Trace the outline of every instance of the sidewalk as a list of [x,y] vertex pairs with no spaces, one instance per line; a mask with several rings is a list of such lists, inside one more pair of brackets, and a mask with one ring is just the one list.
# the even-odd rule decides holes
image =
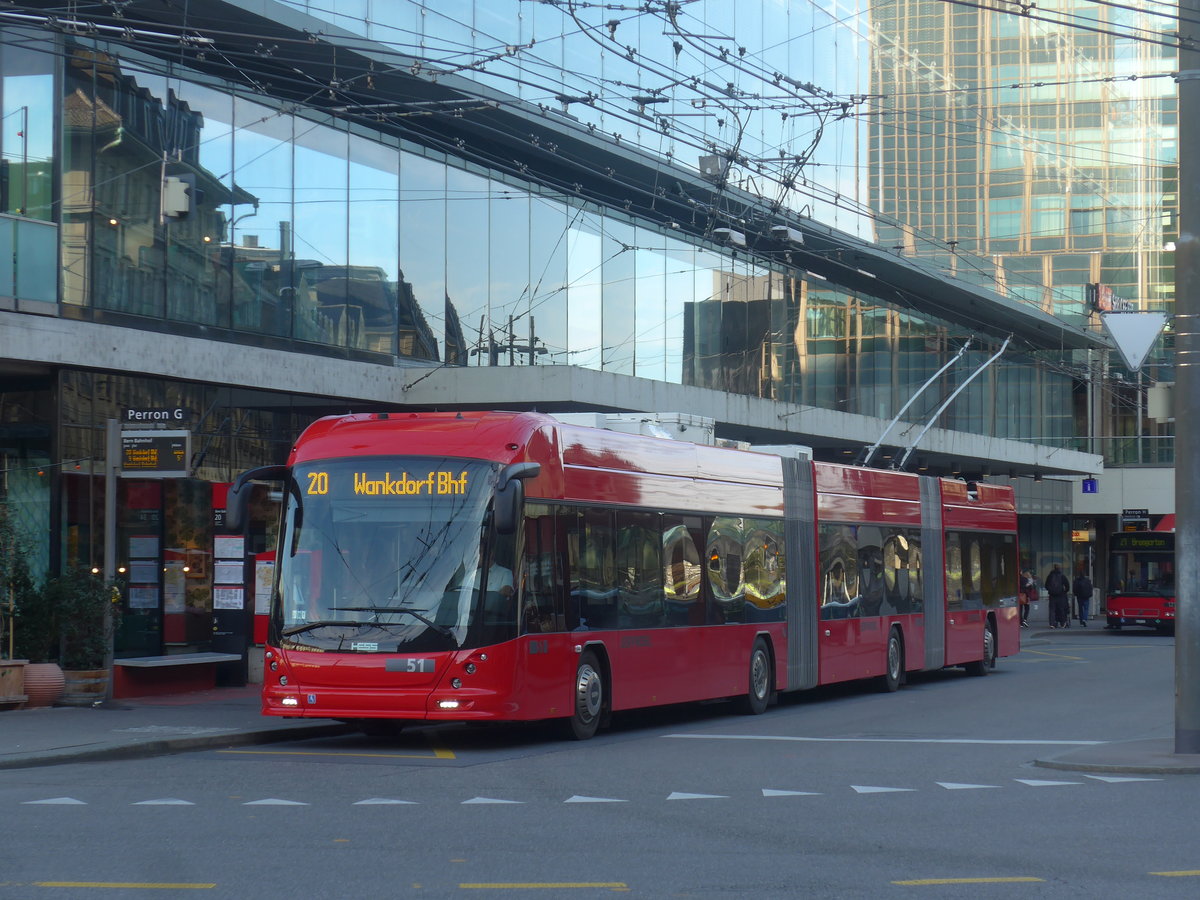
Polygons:
[[251,745],[350,732],[350,727],[328,719],[287,719],[261,716],[258,684],[175,695],[119,700],[94,708],[60,707],[0,711],[0,769],[23,768],[93,760],[144,757],[202,749]]

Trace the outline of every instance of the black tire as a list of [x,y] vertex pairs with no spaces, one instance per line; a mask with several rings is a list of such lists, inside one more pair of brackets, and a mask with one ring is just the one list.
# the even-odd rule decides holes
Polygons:
[[597,656],[591,651],[584,651],[580,658],[573,686],[573,712],[568,721],[568,736],[576,740],[587,740],[595,735],[605,715],[607,703],[603,674]]
[[755,642],[749,659],[747,693],[738,700],[742,712],[748,715],[759,715],[765,712],[769,705],[772,693],[773,681],[771,667],[771,658],[765,641],[758,637]]
[[990,670],[996,666],[997,652],[995,632],[989,623],[985,623],[984,636],[983,658],[967,664],[965,668],[968,674],[981,677],[988,675]]
[[881,692],[896,692],[903,682],[904,670],[904,652],[903,643],[898,629],[892,628],[889,636],[885,660],[885,673],[878,677],[878,687]]

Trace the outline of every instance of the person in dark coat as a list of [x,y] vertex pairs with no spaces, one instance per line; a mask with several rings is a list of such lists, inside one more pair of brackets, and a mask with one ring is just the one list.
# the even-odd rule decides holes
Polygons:
[[1072,588],[1077,604],[1079,620],[1082,626],[1086,627],[1093,590],[1093,583],[1086,573],[1080,572],[1074,580]]
[[1071,589],[1071,585],[1065,574],[1061,570],[1060,564],[1055,563],[1051,571],[1045,578],[1043,583],[1048,595],[1052,628],[1065,628],[1070,627],[1070,613],[1069,596]]

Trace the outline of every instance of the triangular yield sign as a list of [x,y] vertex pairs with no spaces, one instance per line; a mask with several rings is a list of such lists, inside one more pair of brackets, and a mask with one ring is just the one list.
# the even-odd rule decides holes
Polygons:
[[1105,313],[1100,315],[1105,328],[1115,343],[1127,367],[1132,371],[1138,372],[1166,323],[1166,313],[1139,312],[1137,313]]

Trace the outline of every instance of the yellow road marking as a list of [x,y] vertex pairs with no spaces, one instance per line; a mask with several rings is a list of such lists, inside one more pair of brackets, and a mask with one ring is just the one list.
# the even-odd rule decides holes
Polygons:
[[125,889],[211,889],[216,887],[216,883],[153,883],[93,882],[61,882],[39,881],[32,884],[39,887],[72,888],[102,888]]
[[234,749],[216,751],[225,754],[258,755],[276,755],[332,757],[377,758],[404,759],[456,759],[455,754],[450,750],[434,748],[431,755],[425,754],[396,754],[301,751],[240,750]]
[[1149,872],[1149,874],[1157,876],[1168,877],[1200,877],[1200,870],[1182,870],[1178,871]]
[[524,882],[520,883],[460,883],[459,887],[463,889],[596,889],[600,888],[611,889],[627,889],[627,885],[621,882],[573,883],[539,883]]
[[976,884],[1041,882],[1045,879],[1034,877],[974,877],[972,878],[940,878],[893,881],[894,885],[911,886]]
[[[1040,651],[1022,648],[1021,654],[1039,655],[1055,659],[1064,659],[1078,661],[1083,661],[1086,657],[1074,656],[1058,653],[1051,653],[1044,651]],[[1033,660],[1037,662],[1042,660]]]

